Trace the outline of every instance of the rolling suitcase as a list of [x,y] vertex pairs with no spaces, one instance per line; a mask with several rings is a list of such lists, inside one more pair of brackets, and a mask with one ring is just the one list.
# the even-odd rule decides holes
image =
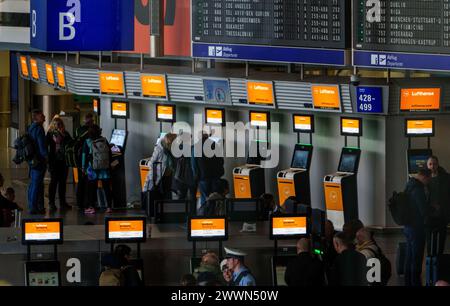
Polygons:
[[430,254],[426,258],[426,286],[434,286],[438,279],[439,267],[439,258],[438,254],[439,244],[438,246],[439,240],[439,232],[434,230],[431,234],[431,238],[429,242],[430,244]]

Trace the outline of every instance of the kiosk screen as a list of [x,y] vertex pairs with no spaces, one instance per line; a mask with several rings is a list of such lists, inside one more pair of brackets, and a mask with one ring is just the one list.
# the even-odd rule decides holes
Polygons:
[[106,242],[117,241],[123,242],[127,241],[134,242],[141,242],[145,241],[146,237],[146,225],[145,218],[135,217],[137,218],[110,218],[106,220],[105,233],[105,238]]
[[225,217],[205,218],[190,217],[188,224],[189,227],[188,232],[188,240],[192,241],[213,240],[218,241],[227,239],[227,222]]
[[114,129],[111,137],[110,144],[112,144],[119,147],[124,147],[126,139],[126,131],[124,130]]
[[292,239],[303,236],[308,234],[307,217],[306,215],[286,215],[282,216],[272,216],[270,221],[271,225],[271,239]]
[[57,261],[46,261],[38,260],[36,261],[29,261],[25,262],[25,281],[27,286],[61,286],[60,267],[60,263]]
[[341,172],[345,172],[354,173],[357,165],[357,155],[355,154],[346,154],[344,153],[341,158],[341,160],[338,171]]
[[61,219],[49,219],[45,220],[23,220],[23,224],[22,228],[23,234],[23,243],[28,244],[53,244],[62,243],[63,239],[63,228]]
[[59,282],[58,272],[30,272],[28,275],[28,282],[29,286],[58,286]]
[[295,168],[306,169],[308,168],[308,160],[310,151],[298,150],[297,149],[294,153],[293,159],[292,161],[291,168]]
[[416,173],[421,169],[427,168],[426,167],[427,161],[430,156],[431,155],[424,152],[421,154],[412,154],[408,157],[409,163],[409,173],[412,174]]

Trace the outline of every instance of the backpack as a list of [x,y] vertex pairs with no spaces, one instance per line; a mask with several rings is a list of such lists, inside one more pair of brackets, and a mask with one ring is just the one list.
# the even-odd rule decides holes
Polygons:
[[174,179],[181,183],[185,185],[191,186],[195,185],[195,181],[193,175],[192,169],[191,168],[190,159],[183,156],[179,158],[178,157],[176,164],[174,176]]
[[392,267],[391,263],[387,257],[384,254],[379,246],[377,244],[378,251],[376,254],[372,251],[374,250],[369,249],[375,256],[380,262],[380,266],[381,270],[380,273],[381,283],[377,284],[380,286],[387,286],[388,282],[392,275]]
[[84,142],[86,139],[89,131],[85,131],[85,132],[69,142],[64,146],[64,158],[67,166],[70,167],[77,168],[81,168],[81,162],[82,150]]
[[92,141],[92,169],[95,170],[106,170],[110,168],[110,148],[107,141],[105,137],[101,137],[97,139]]
[[404,191],[402,192],[393,192],[392,196],[389,200],[388,207],[394,221],[396,223],[399,225],[406,225],[410,224],[411,218],[411,211],[409,207],[409,201],[408,194]]
[[35,143],[30,134],[29,133],[25,133],[17,138],[14,143],[14,147],[16,151],[16,155],[13,159],[14,163],[19,164],[20,164],[26,161],[27,162],[31,162],[35,160],[37,156],[36,148]]
[[115,269],[109,268],[102,272],[100,276],[99,282],[99,286],[123,286],[124,282],[124,276],[122,272],[122,269]]

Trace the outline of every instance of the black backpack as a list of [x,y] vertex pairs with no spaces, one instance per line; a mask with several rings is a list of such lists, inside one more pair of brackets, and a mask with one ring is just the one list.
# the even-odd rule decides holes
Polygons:
[[88,131],[85,131],[85,132],[77,137],[78,138],[73,139],[65,145],[64,150],[65,161],[67,166],[70,167],[77,168],[81,168],[82,151],[83,147],[85,141],[88,136]]
[[377,244],[378,250],[379,251],[375,254],[372,249],[367,249],[371,251],[380,262],[380,266],[381,270],[380,273],[381,283],[375,285],[383,286],[387,286],[388,283],[392,275],[392,264],[382,251],[381,249]]
[[195,180],[194,179],[190,161],[190,159],[183,156],[181,156],[181,157],[177,159],[176,164],[174,178],[177,181],[185,185],[192,186],[196,185],[195,184]]
[[29,133],[25,133],[17,138],[14,143],[14,149],[16,150],[16,154],[14,158],[13,157],[13,162],[17,164],[20,164],[24,162],[32,162],[36,159],[37,155],[35,142],[34,141]]
[[409,198],[407,193],[405,191],[401,192],[394,192],[392,196],[389,200],[388,207],[394,221],[396,223],[399,225],[409,225],[411,220],[411,210],[409,207]]

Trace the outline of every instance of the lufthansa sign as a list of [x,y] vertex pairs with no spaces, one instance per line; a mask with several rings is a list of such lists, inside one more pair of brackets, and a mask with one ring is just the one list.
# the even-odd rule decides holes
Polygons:
[[47,51],[124,51],[133,50],[134,46],[134,0],[31,0],[30,27],[31,47]]

